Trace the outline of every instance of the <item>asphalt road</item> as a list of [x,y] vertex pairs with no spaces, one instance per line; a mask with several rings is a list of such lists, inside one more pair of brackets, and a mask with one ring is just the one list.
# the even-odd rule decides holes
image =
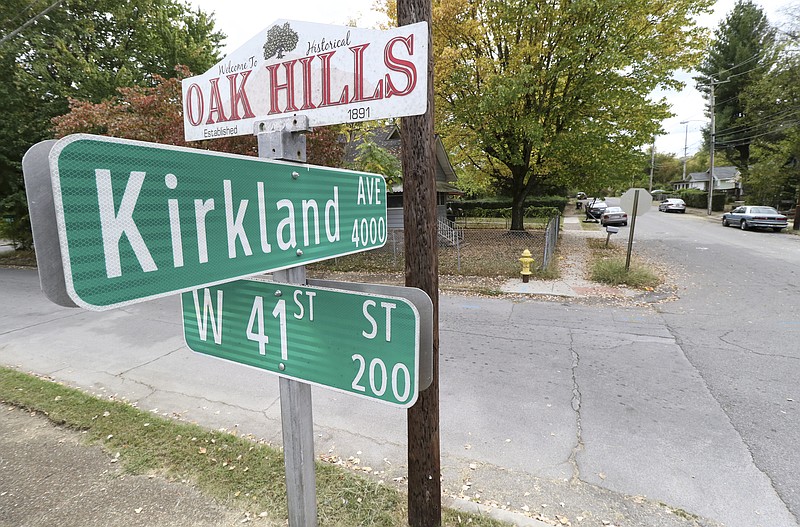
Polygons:
[[[513,300],[442,295],[440,316],[442,469],[444,492],[554,518],[565,517],[575,525],[660,526],[797,527],[800,514],[800,460],[794,446],[800,425],[797,336],[800,330],[795,269],[800,259],[800,238],[788,235],[726,229],[699,216],[649,213],[638,220],[635,250],[669,261],[679,284],[677,300],[632,307],[585,305],[568,301]],[[41,296],[35,272],[0,268],[3,309],[0,313],[0,363],[47,375],[101,395],[115,394],[138,403],[139,408],[281,442],[277,379],[265,373],[192,353],[183,346],[178,299],[169,298],[99,313],[56,307]],[[323,389],[314,389],[314,413],[317,453],[363,468],[388,482],[402,476],[406,467],[405,412]]]
[[687,359],[698,372],[752,456],[753,463],[770,481],[797,521],[800,516],[800,454],[797,448],[797,438],[800,433],[800,364],[800,237],[771,231],[746,231],[722,227],[717,213],[712,218],[655,212],[641,217],[639,244],[649,254],[670,265],[686,279],[681,288],[680,301],[657,306],[657,310],[681,347]]

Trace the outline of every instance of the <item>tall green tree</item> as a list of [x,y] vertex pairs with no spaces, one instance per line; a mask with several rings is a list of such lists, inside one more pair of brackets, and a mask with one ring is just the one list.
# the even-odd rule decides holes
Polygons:
[[204,72],[216,62],[220,43],[224,35],[213,30],[213,21],[203,11],[194,11],[180,0],[64,0],[58,7],[23,31],[15,40],[20,41],[18,59],[24,74],[17,80],[43,100],[60,104],[59,115],[65,113],[68,97],[95,102],[116,94],[116,88],[153,82],[153,76],[169,77],[174,75],[174,67],[180,64],[197,73]]
[[[118,88],[155,85],[158,77],[172,77],[176,65],[181,64],[196,72],[206,71],[216,62],[220,43],[225,36],[214,30],[213,21],[204,13],[179,0],[65,0],[51,9],[46,9],[54,3],[49,0],[4,0],[0,5],[0,63],[4,75],[0,83],[0,97],[4,101],[3,116],[0,120],[0,209],[16,222],[24,220],[25,201],[21,170],[21,158],[30,146],[52,136],[50,119],[68,112],[70,99],[96,103],[116,95]],[[13,231],[25,230],[25,225],[13,225]]]
[[709,97],[713,85],[715,100],[714,108],[715,122],[715,150],[723,150],[728,161],[738,167],[745,177],[751,164],[751,143],[763,130],[759,130],[759,121],[746,111],[745,94],[750,87],[760,82],[769,71],[775,60],[774,46],[776,33],[762,9],[750,0],[737,0],[735,6],[715,32],[715,37],[707,56],[698,69],[701,75],[696,77],[698,89]]
[[651,101],[650,94],[658,87],[679,87],[671,72],[697,64],[706,40],[692,17],[709,9],[710,0],[435,0],[433,18],[437,121],[438,129],[456,155],[456,164],[471,163],[479,170],[486,171],[512,198],[512,230],[523,229],[523,204],[527,195],[546,182],[574,186],[586,178],[592,187],[604,188],[635,177],[641,166],[637,148],[650,143],[662,120],[671,114],[665,101]]
[[752,148],[759,161],[750,167],[746,181],[748,199],[784,208],[791,202],[797,202],[800,182],[800,56],[796,51],[800,42],[800,7],[789,12],[789,22],[777,41],[774,65],[754,83],[748,86],[743,96],[745,111],[750,120],[749,132],[752,137]]

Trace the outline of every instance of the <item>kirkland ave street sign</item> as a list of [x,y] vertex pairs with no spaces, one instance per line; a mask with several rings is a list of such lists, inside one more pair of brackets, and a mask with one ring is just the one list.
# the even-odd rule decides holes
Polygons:
[[253,134],[256,122],[272,118],[307,115],[311,127],[334,124],[423,114],[427,108],[428,26],[423,22],[383,31],[279,19],[203,74],[182,80],[185,137],[188,141]]
[[[182,297],[184,333],[187,346],[194,351],[268,371],[290,378],[327,387],[402,407],[412,407],[419,391],[420,351],[420,311],[408,299],[377,294],[300,286],[253,280],[240,280],[184,293]],[[428,303],[427,316],[431,320],[430,299],[423,294]]]
[[386,240],[386,185],[383,176],[307,165],[298,165],[243,156],[89,135],[71,135],[57,142],[49,153],[54,203],[67,292],[79,307],[99,310],[133,303],[195,288],[380,247]]

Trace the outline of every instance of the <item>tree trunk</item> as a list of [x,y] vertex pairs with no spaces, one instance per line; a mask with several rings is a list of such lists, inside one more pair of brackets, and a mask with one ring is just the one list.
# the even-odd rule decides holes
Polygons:
[[524,201],[527,194],[522,194],[514,197],[512,201],[511,220],[511,225],[510,229],[513,231],[520,231],[524,230]]
[[513,189],[511,220],[511,231],[524,231],[524,203],[530,190],[531,176],[526,185],[525,177],[529,170],[528,166],[516,166],[514,167],[509,167],[512,173],[512,177],[514,182]]

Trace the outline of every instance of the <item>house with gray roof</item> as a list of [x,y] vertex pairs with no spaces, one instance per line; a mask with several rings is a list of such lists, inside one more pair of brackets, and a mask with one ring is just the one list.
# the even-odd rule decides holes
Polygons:
[[[713,192],[723,192],[731,195],[737,198],[741,195],[741,173],[735,166],[723,166],[721,167],[714,167],[713,188]],[[699,172],[689,173],[685,179],[672,182],[671,184],[674,190],[688,189],[696,189],[708,192],[710,169],[703,172]]]
[[[439,135],[435,137],[435,163],[434,168],[436,184],[437,204],[437,217],[442,220],[446,220],[447,212],[447,202],[449,196],[462,194],[462,192],[452,184],[456,181],[456,175]],[[400,129],[396,124],[376,127],[369,130],[373,142],[401,160],[401,144]],[[387,191],[387,221],[389,229],[403,229],[403,188],[402,183],[395,183]],[[345,161],[349,166],[355,161],[358,145],[364,140],[357,138],[352,138],[348,141],[345,151]]]

